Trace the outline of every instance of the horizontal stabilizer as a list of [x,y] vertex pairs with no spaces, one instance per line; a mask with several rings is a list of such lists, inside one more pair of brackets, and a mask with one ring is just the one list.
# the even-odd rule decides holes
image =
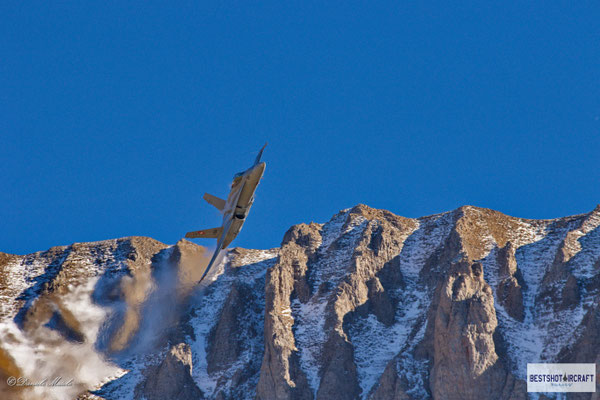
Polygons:
[[221,211],[225,208],[226,202],[226,201],[222,199],[208,193],[205,193],[203,197],[207,202],[215,207]]
[[222,226],[218,228],[214,228],[203,230],[190,232],[186,233],[185,237],[188,238],[220,238],[221,235],[223,231],[223,230]]

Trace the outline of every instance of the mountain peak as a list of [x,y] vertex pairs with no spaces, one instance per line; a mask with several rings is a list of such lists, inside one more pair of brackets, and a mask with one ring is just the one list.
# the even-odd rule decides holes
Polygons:
[[174,246],[139,236],[54,247],[46,251],[20,256],[0,253],[0,333],[4,339],[0,345],[2,374],[37,379],[56,374],[74,379],[74,385],[56,390],[7,386],[0,381],[1,397],[66,398],[93,396],[108,399],[172,396],[164,388],[186,386],[183,397],[283,399],[495,398],[526,396],[525,370],[527,362],[597,362],[600,358],[595,317],[599,312],[600,207],[587,214],[544,220],[515,218],[490,209],[464,206],[452,211],[419,218],[404,218],[360,203],[333,216],[328,222],[293,225],[284,235],[280,248],[265,250],[230,248],[201,285],[196,285],[208,255],[206,249],[182,238]]

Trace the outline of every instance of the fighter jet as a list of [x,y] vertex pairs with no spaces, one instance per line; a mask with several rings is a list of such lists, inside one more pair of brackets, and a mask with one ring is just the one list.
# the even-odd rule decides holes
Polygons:
[[202,281],[211,268],[221,250],[227,247],[235,238],[241,230],[250,209],[254,201],[254,193],[264,173],[266,163],[260,161],[263,152],[267,144],[265,144],[260,150],[253,165],[247,170],[237,173],[234,177],[231,186],[231,190],[226,200],[217,197],[206,192],[203,197],[207,202],[217,208],[223,215],[223,222],[221,227],[189,232],[184,236],[187,238],[218,238],[217,247],[208,265],[198,283]]

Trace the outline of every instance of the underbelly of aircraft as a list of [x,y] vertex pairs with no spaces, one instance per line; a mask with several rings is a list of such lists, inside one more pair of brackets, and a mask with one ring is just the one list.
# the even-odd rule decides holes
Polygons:
[[234,218],[231,224],[229,231],[226,236],[222,247],[225,248],[232,242],[239,233],[241,230],[245,220],[243,219]]

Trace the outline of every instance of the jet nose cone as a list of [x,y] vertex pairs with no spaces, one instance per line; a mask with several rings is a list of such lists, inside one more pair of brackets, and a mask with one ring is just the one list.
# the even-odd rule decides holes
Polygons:
[[256,179],[261,179],[264,173],[265,167],[266,167],[266,163],[264,162],[262,162],[258,164],[253,168],[252,174],[255,178]]
[[266,163],[264,162],[262,162],[258,164],[253,168],[253,173],[257,173],[261,175],[263,174],[266,166]]

